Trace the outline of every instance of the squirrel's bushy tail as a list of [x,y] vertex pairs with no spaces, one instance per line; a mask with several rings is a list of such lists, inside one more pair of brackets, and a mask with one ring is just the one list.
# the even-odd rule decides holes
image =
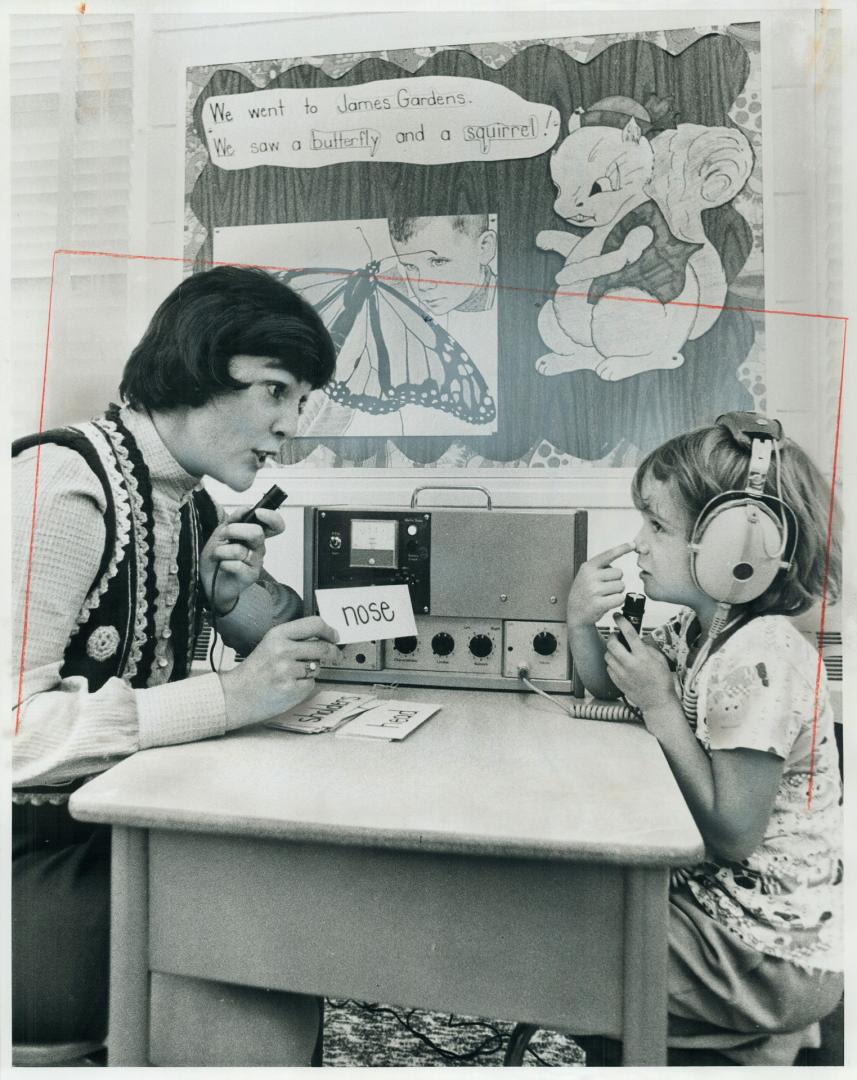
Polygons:
[[732,127],[712,127],[687,123],[658,133],[651,140],[654,157],[653,174],[646,191],[659,205],[673,233],[680,239],[694,243],[704,242],[705,236],[702,226],[702,211],[723,205],[731,200],[741,191],[751,174],[754,158],[749,141],[739,129]]
[[660,132],[651,139],[654,156],[653,172],[645,190],[659,206],[673,234],[683,241],[704,245],[689,259],[688,266],[698,282],[698,313],[689,337],[698,338],[715,323],[726,295],[727,283],[720,255],[707,238],[703,227],[702,211],[727,204],[742,190],[752,172],[754,157],[749,141],[739,129],[731,127],[707,126],[687,123]]

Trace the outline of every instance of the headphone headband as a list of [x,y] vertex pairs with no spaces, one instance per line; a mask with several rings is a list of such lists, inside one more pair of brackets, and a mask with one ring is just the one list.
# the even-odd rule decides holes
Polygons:
[[714,424],[726,428],[738,444],[746,448],[750,447],[753,439],[772,440],[780,444],[783,439],[783,428],[779,420],[770,418],[751,412],[730,412],[718,417]]

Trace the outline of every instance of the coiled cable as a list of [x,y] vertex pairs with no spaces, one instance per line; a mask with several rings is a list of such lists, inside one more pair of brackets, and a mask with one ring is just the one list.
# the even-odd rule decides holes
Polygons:
[[535,693],[543,697],[550,702],[564,714],[576,718],[599,720],[617,721],[640,720],[642,715],[639,710],[626,704],[597,704],[593,702],[574,703],[567,705],[538,687],[528,679],[529,671],[526,665],[521,664],[518,668],[518,677],[520,681]]

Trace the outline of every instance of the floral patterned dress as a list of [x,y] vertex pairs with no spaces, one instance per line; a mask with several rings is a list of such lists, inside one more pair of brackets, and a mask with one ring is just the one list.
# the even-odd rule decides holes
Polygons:
[[[804,967],[827,971],[842,971],[842,900],[841,785],[831,708],[823,666],[819,669],[818,655],[786,616],[758,616],[738,628],[708,658],[698,674],[696,715],[687,718],[705,752],[744,748],[775,754],[785,763],[763,842],[739,864],[712,857],[679,873],[673,884],[684,883],[702,909],[754,950]],[[680,698],[688,675],[689,632],[696,618],[689,609],[653,632],[653,640],[673,666]]]

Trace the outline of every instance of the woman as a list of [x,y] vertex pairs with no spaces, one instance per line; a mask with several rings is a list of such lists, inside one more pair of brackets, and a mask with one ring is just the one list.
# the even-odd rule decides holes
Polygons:
[[[300,618],[300,597],[262,571],[265,537],[283,531],[282,519],[273,511],[258,511],[260,526],[225,517],[200,485],[206,475],[240,492],[250,487],[263,463],[294,435],[306,396],[332,376],[336,357],[328,332],[312,308],[290,289],[260,270],[221,266],[185,280],[162,303],[126,365],[119,391],[124,403],[91,422],[17,441],[14,447],[13,542],[14,668],[20,675],[13,744],[13,1038],[17,1043],[102,1039],[106,1034],[109,904],[109,829],[75,822],[66,809],[69,795],[79,784],[137,750],[206,738],[272,717],[312,694],[316,669],[334,654],[335,631],[318,618]],[[231,987],[218,994],[201,985],[188,1013],[177,1020],[200,1047],[200,1065],[307,1064],[317,1035],[317,1000]],[[232,671],[186,679],[204,608],[213,613],[223,639],[248,658]],[[221,1040],[217,1009],[245,1010],[244,1040]]]

